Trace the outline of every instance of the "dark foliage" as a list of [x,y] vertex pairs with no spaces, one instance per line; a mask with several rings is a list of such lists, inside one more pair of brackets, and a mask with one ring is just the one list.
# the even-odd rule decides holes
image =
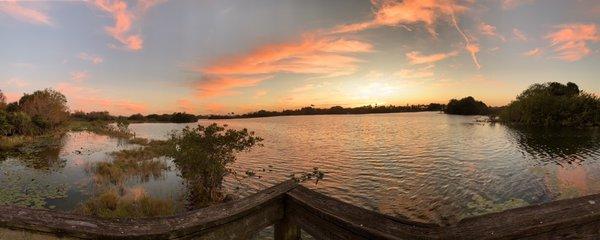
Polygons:
[[580,91],[578,86],[574,83],[569,82],[565,85],[557,82],[550,82],[542,84],[534,84],[524,91],[501,112],[500,119],[504,122],[511,124],[515,124],[531,126],[559,127],[563,126],[568,127],[587,127],[600,126],[600,99],[595,95]]
[[468,115],[487,115],[490,111],[489,107],[484,103],[480,101],[475,100],[473,97],[469,96],[470,97],[463,98],[459,100],[455,99],[451,99],[444,110],[445,114]]
[[400,106],[388,105],[374,106],[370,105],[351,108],[346,108],[339,106],[334,106],[330,108],[315,108],[311,106],[293,110],[273,111],[260,110],[260,111],[248,113],[240,115],[213,115],[208,117],[212,119],[247,118],[267,117],[278,116],[305,115],[314,115],[337,114],[360,114],[383,113],[409,112],[432,111],[441,111],[445,105],[442,104],[432,103],[427,105],[412,105]]

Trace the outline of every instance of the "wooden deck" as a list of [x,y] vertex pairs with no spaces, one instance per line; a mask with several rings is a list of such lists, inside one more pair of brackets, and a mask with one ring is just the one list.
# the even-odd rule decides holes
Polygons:
[[26,239],[249,239],[263,229],[271,225],[275,226],[275,239],[280,240],[300,239],[300,228],[317,239],[600,239],[600,194],[514,209],[465,219],[452,226],[441,226],[434,224],[423,223],[392,217],[358,207],[324,195],[298,185],[292,181],[286,181],[246,198],[205,208],[175,216],[159,218],[106,220],[53,211],[22,208],[11,206],[0,206],[0,237],[11,238],[27,235]]

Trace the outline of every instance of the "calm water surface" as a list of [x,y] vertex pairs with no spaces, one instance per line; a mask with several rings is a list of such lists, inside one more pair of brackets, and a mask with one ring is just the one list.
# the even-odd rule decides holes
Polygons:
[[[454,116],[428,112],[390,114],[300,116],[226,120],[201,120],[199,124],[220,123],[235,128],[247,128],[265,139],[264,146],[240,155],[233,167],[241,173],[251,170],[257,173],[255,177],[241,179],[227,178],[225,185],[229,193],[243,197],[288,178],[290,173],[308,171],[316,167],[325,172],[325,178],[317,184],[309,182],[304,185],[350,203],[391,215],[402,216],[419,221],[444,223],[453,223],[465,217],[521,206],[586,195],[600,193],[600,130],[539,130],[513,129],[499,124],[477,123],[477,117]],[[108,153],[116,150],[135,147],[117,139],[86,133],[70,133],[64,138],[61,146],[41,154],[43,160],[32,160],[25,156],[6,157],[0,161],[0,182],[5,188],[1,202],[18,202],[19,194],[37,192],[39,199],[29,205],[68,210],[95,194],[96,183],[94,173],[90,170],[95,162],[112,160]],[[169,170],[150,176],[129,178],[123,185],[123,194],[138,194],[142,192],[157,197],[183,202],[186,191],[176,167],[167,159],[157,159],[169,166]],[[138,137],[164,139],[169,132],[194,124],[180,124],[144,123],[129,126]],[[39,189],[39,182],[50,186]]]

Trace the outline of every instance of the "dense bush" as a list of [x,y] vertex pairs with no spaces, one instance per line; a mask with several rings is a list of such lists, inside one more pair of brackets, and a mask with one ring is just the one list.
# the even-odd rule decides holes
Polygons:
[[596,95],[590,94],[580,91],[577,85],[570,82],[565,85],[557,82],[550,82],[542,84],[534,84],[524,91],[501,112],[500,119],[504,122],[514,124],[518,124],[532,126],[558,126],[579,127],[600,126],[600,100]]
[[475,100],[473,97],[469,96],[470,97],[463,98],[459,100],[455,99],[451,99],[444,110],[446,114],[469,115],[485,115],[489,113],[489,107],[484,103],[480,101]]
[[41,91],[37,91],[32,94],[26,94],[17,102],[6,104],[6,99],[0,90],[0,134],[4,136],[19,135],[29,135],[40,134],[53,129],[62,124],[68,119],[68,110],[66,97],[59,92],[49,89]]
[[69,116],[66,97],[60,92],[50,89],[43,90],[38,90],[31,94],[25,94],[19,101],[19,106],[21,110],[32,118],[38,127],[45,129],[53,128],[67,121]]
[[181,175],[186,181],[190,190],[190,202],[194,203],[196,207],[202,207],[214,202],[221,201],[224,197],[221,190],[224,176],[231,172],[227,166],[236,160],[235,153],[242,151],[248,150],[263,140],[245,129],[241,130],[225,129],[225,127],[213,124],[206,127],[200,126],[194,128],[186,127],[181,132],[173,133],[168,141],[168,150],[166,150],[166,155],[173,158],[176,165],[181,171]]

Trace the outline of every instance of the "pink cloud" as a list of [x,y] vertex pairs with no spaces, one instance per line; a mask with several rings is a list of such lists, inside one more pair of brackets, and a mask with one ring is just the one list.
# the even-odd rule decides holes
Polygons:
[[20,4],[18,0],[5,0],[0,2],[0,11],[18,20],[34,24],[41,25],[48,25],[52,27],[53,23],[50,17],[45,13],[41,11],[30,8],[25,7]]
[[514,39],[525,42],[525,41],[529,41],[528,40],[527,36],[523,32],[516,28],[513,28],[513,31],[512,31]]
[[531,50],[530,50],[523,53],[524,56],[531,57],[535,57],[540,56],[543,52],[540,48],[536,48]]
[[61,82],[56,85],[55,88],[66,96],[68,101],[68,104],[71,110],[96,111],[102,111],[106,110],[114,114],[124,114],[126,115],[134,113],[144,113],[148,110],[146,104],[133,102],[129,100],[115,99],[106,98],[100,90],[87,87],[79,83]]
[[70,73],[71,77],[71,81],[72,80],[76,82],[81,82],[89,78],[89,73],[86,71],[75,71]]
[[589,24],[575,23],[576,24],[571,24],[556,26],[557,30],[545,36],[545,38],[551,41],[551,46],[556,54],[555,58],[570,62],[579,60],[592,53],[591,52],[587,45],[590,42],[595,42],[600,41],[600,36],[598,33],[597,25],[593,24]]
[[245,55],[224,58],[206,67],[195,69],[203,75],[202,79],[195,84],[199,97],[213,97],[233,94],[232,89],[255,86],[266,79],[273,78],[277,73],[311,74],[320,77],[332,77],[352,74],[357,71],[357,63],[361,62],[352,54],[372,51],[372,45],[361,41],[338,38],[317,36],[313,34],[303,35],[301,42],[265,45]]
[[478,27],[481,33],[484,35],[492,37],[497,37],[501,39],[502,41],[506,41],[506,39],[502,35],[498,33],[496,27],[492,25],[481,22]]
[[19,100],[23,95],[24,94],[21,94],[13,92],[3,92],[4,96],[6,97],[6,101],[9,102],[15,102]]
[[82,60],[88,61],[94,64],[99,64],[103,62],[103,58],[97,55],[85,53],[86,52],[82,52],[78,54],[78,58]]
[[455,56],[459,53],[456,51],[454,51],[446,53],[440,53],[428,55],[424,55],[417,51],[413,51],[405,54],[407,58],[411,64],[417,64],[434,63],[445,59],[451,57]]
[[139,19],[141,14],[151,7],[165,1],[155,0],[143,0],[138,2],[138,11],[133,11],[124,0],[95,0],[91,3],[101,10],[112,15],[115,22],[113,26],[105,28],[106,32],[112,37],[121,43],[125,48],[133,51],[137,51],[143,49],[143,40],[140,34],[136,33],[132,33],[132,26],[134,21]]
[[14,77],[12,78],[11,78],[5,82],[5,85],[14,87],[18,88],[22,88],[26,87],[30,85],[30,83],[24,80],[19,78]]
[[532,4],[535,0],[502,0],[502,8],[506,10],[511,9],[513,9],[520,5],[528,4]]

